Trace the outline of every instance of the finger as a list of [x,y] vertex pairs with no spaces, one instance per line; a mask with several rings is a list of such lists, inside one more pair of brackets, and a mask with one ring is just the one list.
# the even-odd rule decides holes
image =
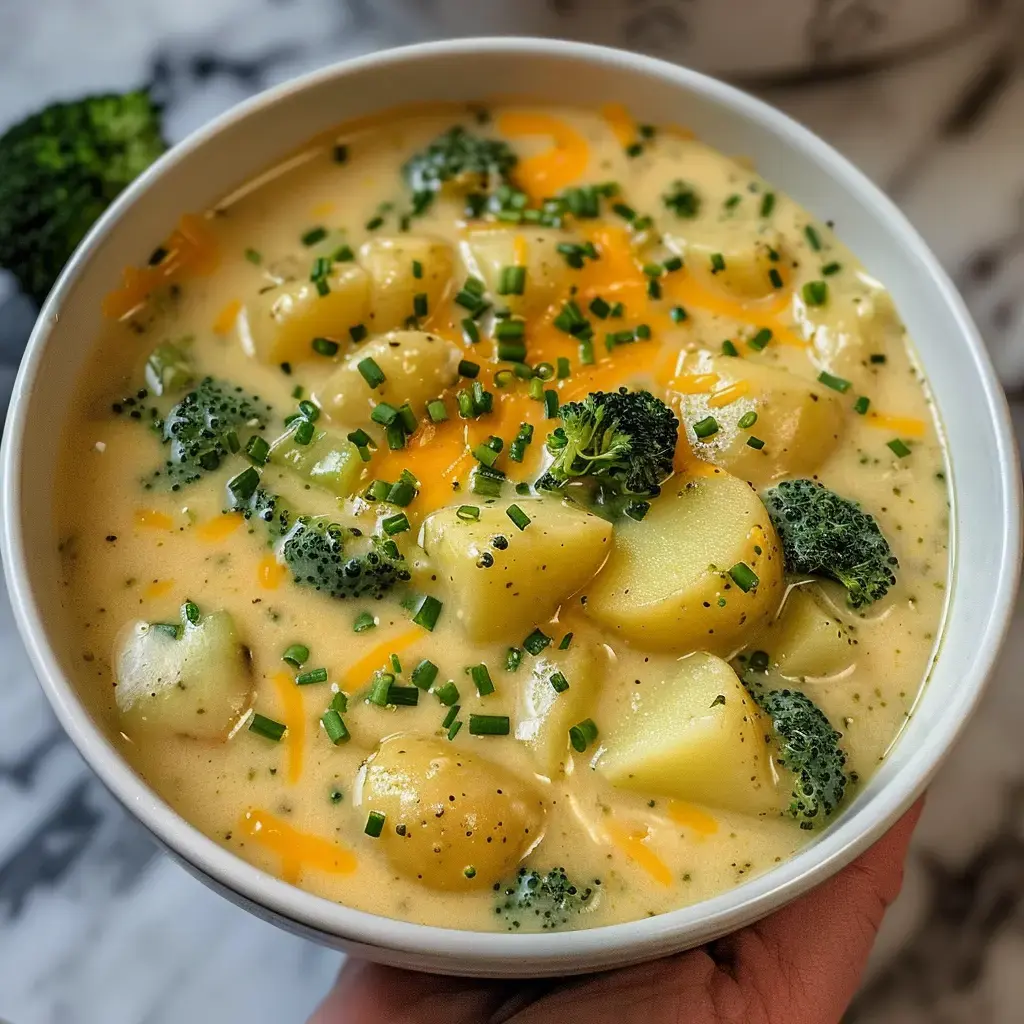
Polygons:
[[725,975],[718,974],[719,981],[730,977],[764,1014],[764,1020],[801,1024],[828,1024],[839,1021],[854,996],[886,910],[896,898],[902,885],[904,861],[924,802],[919,802],[883,839],[842,872],[797,901],[755,925],[713,945],[710,952]]
[[510,984],[483,980],[434,976],[351,960],[344,965],[334,987],[307,1024],[478,1024],[489,1019],[508,998]]

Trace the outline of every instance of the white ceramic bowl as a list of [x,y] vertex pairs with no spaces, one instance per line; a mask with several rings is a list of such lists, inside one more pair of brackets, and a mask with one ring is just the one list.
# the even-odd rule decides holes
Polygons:
[[[787,117],[739,91],[688,70],[628,53],[582,45],[517,39],[445,42],[384,52],[323,70],[263,94],[212,123],[167,154],[114,204],[75,254],[41,313],[17,381],[2,447],[2,552],[17,621],[46,694],[74,744],[111,791],[187,868],[227,897],[290,930],[370,958],[407,967],[468,975],[541,976],[607,968],[653,958],[713,939],[761,917],[830,876],[879,838],[924,788],[976,705],[1007,627],[1016,589],[1020,549],[1020,480],[1007,408],[979,338],[958,295],[919,236],[886,197],[832,149]],[[918,346],[947,434],[952,467],[955,566],[942,652],[914,715],[891,755],[838,820],[792,860],[710,901],[652,918],[598,929],[539,935],[467,932],[415,925],[349,909],[294,888],[242,861],[186,823],[140,780],[89,718],[72,685],[77,666],[61,604],[57,541],[50,511],[55,487],[56,425],[101,325],[100,301],[124,265],[143,262],[183,211],[201,211],[312,136],[338,122],[414,100],[462,100],[522,92],[580,106],[622,101],[645,121],[683,123],[717,148],[753,158],[764,175],[823,219],[835,219],[840,235],[892,292]]]

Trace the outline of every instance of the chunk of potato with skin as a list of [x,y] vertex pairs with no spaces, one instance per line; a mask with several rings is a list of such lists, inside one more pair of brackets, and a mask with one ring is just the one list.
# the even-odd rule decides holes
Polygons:
[[283,283],[257,296],[247,307],[240,329],[244,347],[263,362],[274,366],[284,362],[295,364],[312,359],[323,359],[312,349],[312,340],[318,336],[347,342],[350,327],[367,322],[370,311],[370,277],[362,268],[352,263],[335,263],[327,278],[329,292],[322,296],[312,281],[302,280]]
[[[458,518],[456,506],[440,509],[423,523],[422,543],[437,571],[450,591],[449,604],[471,641],[520,641],[532,627],[551,618],[561,603],[585,584],[598,570],[612,547],[612,527],[607,521],[572,504],[553,497],[540,499],[518,499],[517,504],[531,519],[525,530],[519,530],[506,515],[507,504],[481,507],[479,518],[473,522]],[[493,539],[499,535],[507,539],[507,547],[494,546]]]
[[[367,324],[374,333],[388,331],[405,326],[415,315],[415,296],[425,295],[428,316],[439,307],[452,283],[454,264],[453,250],[446,241],[407,234],[395,237],[375,237],[360,248],[360,260],[371,280],[371,309]],[[414,271],[417,262],[423,275],[417,278]]]
[[[418,417],[422,417],[426,403],[439,395],[456,381],[462,352],[459,347],[435,334],[416,331],[395,331],[360,345],[317,391],[315,396],[325,415],[333,422],[352,426],[366,424],[375,405],[383,401],[397,408],[406,402],[410,403]],[[359,370],[359,362],[372,357],[387,378],[379,387],[371,389]]]
[[648,795],[661,795],[747,814],[777,813],[782,809],[783,795],[790,791],[778,789],[771,746],[765,739],[772,733],[770,720],[763,717],[728,663],[708,653],[695,653],[682,660],[673,676],[639,687],[633,710],[607,738],[595,767],[615,786]]
[[[553,303],[566,297],[570,286],[572,270],[557,249],[558,244],[580,241],[569,232],[531,226],[515,228],[480,228],[471,230],[461,245],[463,258],[471,273],[483,280],[497,304],[508,306],[515,314],[529,317],[541,314]],[[523,295],[499,295],[498,291],[503,268],[522,264],[527,269]]]
[[356,446],[345,437],[330,431],[318,430],[310,443],[303,445],[295,442],[295,424],[271,444],[269,459],[270,463],[285,465],[303,479],[343,498],[352,494],[357,487],[364,463]]
[[[614,549],[605,566],[585,592],[584,611],[614,634],[641,647],[678,652],[702,650],[730,656],[743,645],[749,633],[778,608],[782,595],[783,561],[778,538],[761,501],[750,485],[716,468],[709,475],[684,482],[670,481],[641,522],[623,521],[617,526]],[[758,576],[758,584],[745,593],[729,576],[729,570],[743,561]]]
[[399,734],[383,741],[364,767],[356,795],[357,805],[369,812],[376,811],[386,816],[379,842],[394,870],[433,889],[463,891],[484,888],[513,873],[521,859],[542,837],[546,809],[538,792],[529,784],[501,766],[446,741]]
[[178,636],[173,635],[174,627],[142,622],[133,623],[122,632],[115,657],[115,698],[124,731],[130,734],[137,732],[176,734],[204,740],[224,740],[250,704],[254,686],[249,655],[236,630],[232,617],[225,611],[204,614],[197,625],[185,621]]
[[[522,741],[534,755],[539,771],[550,778],[563,769],[570,756],[568,732],[571,726],[588,717],[602,680],[603,666],[596,644],[587,644],[578,640],[566,651],[548,649],[528,663],[529,674],[520,683],[515,731],[516,739]],[[552,684],[551,678],[560,672],[569,687],[560,693]]]
[[[682,418],[692,450],[698,457],[760,487],[785,476],[808,476],[814,474],[836,448],[844,424],[844,412],[839,394],[819,383],[762,362],[725,356],[711,356],[705,352],[688,357],[683,364],[684,375],[714,374],[718,378],[711,393],[684,395],[681,402]],[[712,415],[720,429],[707,439],[697,438],[693,425]],[[721,406],[714,395],[735,387],[741,396]],[[739,428],[740,418],[750,413],[757,414],[756,423],[748,429]],[[761,450],[751,448],[746,442],[753,435],[766,443]]]
[[757,645],[766,651],[782,676],[789,679],[824,678],[835,677],[847,671],[855,661],[857,642],[844,623],[816,600],[810,586],[799,586],[791,589],[777,618],[757,641]]

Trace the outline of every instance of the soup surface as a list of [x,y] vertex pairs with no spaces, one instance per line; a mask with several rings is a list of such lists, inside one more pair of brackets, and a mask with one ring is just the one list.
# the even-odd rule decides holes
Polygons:
[[412,921],[484,931],[595,926],[656,914],[715,895],[786,859],[841,811],[897,738],[927,674],[944,610],[949,534],[945,461],[928,395],[890,298],[832,234],[740,160],[718,153],[677,127],[637,125],[623,109],[454,108],[412,110],[343,127],[203,216],[192,216],[106,299],[109,320],[64,431],[57,522],[85,699],[137,771],[182,815],[238,856],[332,901]]

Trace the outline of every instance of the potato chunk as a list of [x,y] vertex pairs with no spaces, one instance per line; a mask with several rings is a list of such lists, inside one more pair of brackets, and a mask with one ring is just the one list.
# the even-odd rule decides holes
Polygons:
[[248,707],[254,690],[249,653],[240,639],[230,614],[220,611],[203,615],[198,623],[171,624],[133,623],[122,634],[115,657],[115,698],[125,732],[143,731],[185,735],[198,739],[211,740],[224,739]]
[[[540,314],[554,302],[567,295],[572,272],[565,259],[556,249],[560,243],[580,241],[568,232],[530,226],[518,228],[480,228],[470,231],[462,246],[464,260],[472,272],[484,281],[490,293],[503,305],[507,305],[514,313],[529,317]],[[526,267],[526,280],[522,295],[499,295],[499,288],[503,268],[513,266]]]
[[771,734],[771,722],[762,716],[728,663],[712,655],[698,652],[682,660],[673,676],[640,688],[634,710],[607,739],[596,768],[616,786],[651,795],[663,795],[710,806],[752,814],[781,811],[783,798],[776,786],[772,762],[772,747],[764,739]]
[[[337,369],[317,392],[316,397],[324,412],[333,422],[354,426],[367,423],[373,407],[382,400],[397,408],[407,401],[411,404],[418,417],[422,416],[425,405],[457,380],[461,352],[459,347],[437,335],[418,331],[396,331],[372,340],[362,345]],[[379,387],[371,389],[359,371],[359,362],[371,357],[387,377]]]
[[350,327],[367,322],[370,310],[370,278],[364,270],[352,263],[337,263],[326,278],[330,291],[321,296],[314,282],[305,279],[283,283],[257,296],[247,309],[242,329],[243,343],[251,339],[252,353],[263,362],[274,365],[284,362],[294,363],[319,358],[312,348],[312,340],[317,337],[348,342]]
[[515,737],[529,747],[536,760],[539,771],[550,777],[562,770],[570,755],[568,732],[571,726],[589,716],[602,681],[603,665],[596,645],[578,641],[566,651],[548,649],[518,671],[528,668],[530,673],[518,683],[520,687],[515,730]]
[[367,812],[376,811],[386,816],[380,842],[390,863],[400,873],[432,889],[465,891],[487,887],[513,872],[521,858],[541,839],[545,814],[542,798],[531,786],[501,766],[470,753],[461,747],[427,738],[400,734],[385,740],[366,764],[357,795],[358,805]]
[[[838,393],[821,384],[764,363],[703,353],[686,359],[683,380],[692,375],[714,374],[718,378],[711,393],[685,394],[682,399],[682,418],[692,450],[701,458],[761,487],[785,476],[813,475],[837,447],[845,416]],[[694,425],[712,415],[720,429],[706,440],[696,437]],[[740,419],[755,413],[757,422],[746,428],[739,427]],[[764,442],[764,448],[756,449],[746,443],[752,436]]]
[[813,587],[802,586],[791,590],[777,619],[757,642],[768,654],[782,676],[793,679],[834,677],[846,671],[854,663],[857,643],[844,623],[820,604],[813,595]]
[[[423,545],[451,593],[450,602],[468,637],[475,641],[519,641],[534,625],[549,620],[562,602],[585,584],[599,568],[611,549],[612,527],[608,522],[563,500],[547,499],[518,499],[517,504],[531,519],[525,530],[520,531],[506,515],[507,504],[480,508],[479,520],[466,521],[459,518],[454,507],[443,508],[424,521]],[[505,547],[492,543],[497,536],[505,538]]]
[[[408,235],[394,237],[376,237],[365,243],[360,250],[360,259],[372,282],[371,312],[368,325],[374,334],[406,326],[410,320],[424,320],[437,310],[452,283],[454,257],[451,247],[444,240]],[[426,315],[417,315],[415,298],[420,295],[425,297]],[[422,276],[417,277],[414,264],[418,264]]]
[[[728,656],[741,646],[746,635],[777,608],[782,594],[783,561],[777,535],[758,496],[748,484],[717,469],[709,477],[700,477],[683,484],[670,482],[641,523],[623,520],[617,527],[615,545],[609,560],[586,592],[585,611],[608,629],[636,645],[662,650],[681,651],[708,650]],[[744,576],[738,564],[745,563],[759,581],[746,591],[730,574],[731,569]]]
[[362,471],[363,463],[356,446],[345,437],[332,431],[317,430],[309,444],[299,444],[294,440],[295,424],[271,444],[270,455],[271,463],[284,465],[304,479],[342,498],[347,497],[356,489]]

